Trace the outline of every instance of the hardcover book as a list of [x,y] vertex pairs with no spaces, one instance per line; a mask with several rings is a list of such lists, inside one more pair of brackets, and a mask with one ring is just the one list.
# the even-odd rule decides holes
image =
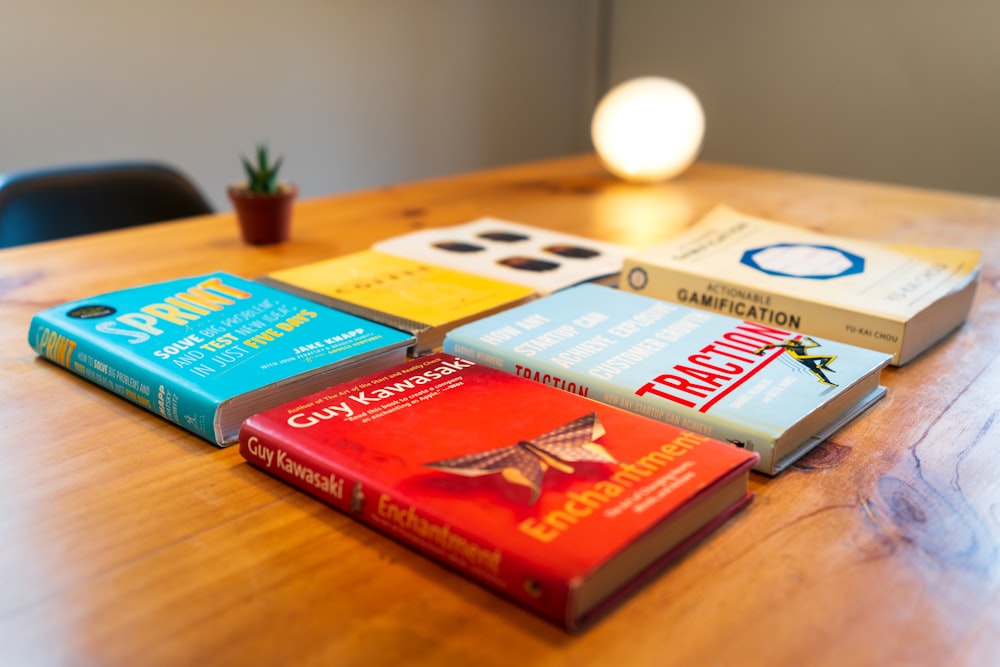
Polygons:
[[964,322],[970,311],[981,271],[979,250],[936,247],[889,245],[829,235],[750,216],[720,205],[689,230],[664,243],[635,253],[625,261],[621,289],[772,325],[806,331],[819,336],[893,354],[893,365],[904,365]]
[[616,282],[626,256],[632,249],[615,244],[486,216],[468,223],[442,228],[430,228],[386,239],[373,245],[376,250],[532,287],[539,294],[547,294],[571,285],[591,281],[610,283]]
[[40,356],[220,446],[234,444],[241,422],[253,413],[344,379],[402,361],[413,338],[402,332],[227,273],[219,272],[120,290],[60,305],[37,313],[29,325],[28,342]]
[[249,418],[240,432],[240,452],[250,463],[572,631],[586,626],[749,502],[748,472],[757,455],[691,432],[440,352],[312,394]]
[[533,289],[520,285],[372,250],[365,250],[346,255],[274,272],[260,278],[262,282],[410,333],[416,340],[411,354],[418,356],[439,348],[445,333],[451,328],[465,322],[524,302],[537,296]]
[[585,284],[563,290],[525,305],[455,329],[446,336],[444,351],[567,391],[623,408],[760,453],[756,470],[771,475],[778,473],[884,395],[879,373],[891,357],[887,354],[794,332],[771,325],[762,325],[599,285]]

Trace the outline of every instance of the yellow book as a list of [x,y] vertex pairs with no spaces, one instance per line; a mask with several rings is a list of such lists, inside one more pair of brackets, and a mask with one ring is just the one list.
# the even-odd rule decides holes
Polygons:
[[639,252],[625,260],[619,288],[760,323],[780,326],[817,336],[893,354],[893,366],[905,364],[963,323],[970,311],[981,271],[979,250],[940,247],[892,245],[820,233],[748,215],[720,205],[688,230],[663,243]]
[[446,332],[463,323],[525,302],[537,296],[536,291],[529,287],[372,250],[365,250],[354,253],[270,273],[262,277],[261,281],[353,314],[411,333],[417,339],[411,354],[422,355],[439,348]]

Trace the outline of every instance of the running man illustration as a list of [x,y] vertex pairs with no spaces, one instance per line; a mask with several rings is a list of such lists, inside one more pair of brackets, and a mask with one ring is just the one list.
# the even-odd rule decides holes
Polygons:
[[806,354],[806,349],[820,347],[811,337],[805,337],[801,339],[788,339],[779,344],[766,344],[755,351],[756,356],[762,355],[765,351],[775,348],[782,348],[796,361],[802,364],[819,379],[821,383],[833,386],[838,386],[827,378],[824,371],[836,372],[829,365],[836,359],[836,355],[812,355]]

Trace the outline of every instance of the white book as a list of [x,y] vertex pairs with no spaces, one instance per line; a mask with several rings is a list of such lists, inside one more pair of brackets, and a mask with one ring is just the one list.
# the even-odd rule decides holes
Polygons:
[[620,289],[758,322],[808,332],[813,335],[893,354],[892,365],[904,365],[964,322],[970,311],[981,271],[979,250],[923,246],[891,245],[826,234],[747,215],[721,205],[679,236],[631,255],[624,264]]
[[431,228],[393,237],[373,244],[373,249],[386,253],[531,287],[543,295],[583,282],[616,282],[625,257],[635,250],[625,246],[490,217],[485,217],[463,224],[440,228]]

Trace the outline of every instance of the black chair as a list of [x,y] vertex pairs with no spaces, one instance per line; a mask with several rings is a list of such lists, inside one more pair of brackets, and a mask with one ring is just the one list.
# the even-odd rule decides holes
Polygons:
[[174,167],[158,162],[136,161],[52,168],[0,175],[0,247],[7,247],[180,218],[213,213],[212,207],[191,180]]

